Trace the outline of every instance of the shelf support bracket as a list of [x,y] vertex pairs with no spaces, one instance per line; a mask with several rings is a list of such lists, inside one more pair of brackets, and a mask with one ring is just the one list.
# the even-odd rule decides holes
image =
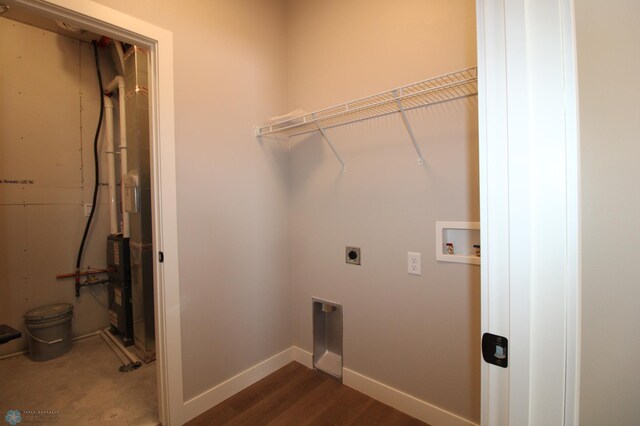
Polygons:
[[325,131],[321,125],[320,124],[318,120],[316,120],[316,124],[322,136],[325,141],[329,146],[333,152],[335,156],[340,163],[342,167],[342,173],[346,173],[346,169],[345,164],[336,150],[330,139],[328,137]]
[[401,99],[402,93],[402,89],[393,91],[393,95],[397,105],[398,109],[401,114],[404,124],[410,137],[416,151],[418,155],[418,164],[423,166],[424,162],[424,158],[421,152],[412,129],[405,112]]

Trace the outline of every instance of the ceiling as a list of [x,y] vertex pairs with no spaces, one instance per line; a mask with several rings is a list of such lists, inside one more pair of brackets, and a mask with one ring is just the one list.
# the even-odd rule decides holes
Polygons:
[[90,42],[94,40],[99,40],[102,36],[79,28],[75,28],[68,24],[61,21],[54,21],[49,18],[35,14],[21,6],[8,1],[4,2],[0,0],[0,18],[5,18],[16,21],[59,34],[68,37],[85,42]]

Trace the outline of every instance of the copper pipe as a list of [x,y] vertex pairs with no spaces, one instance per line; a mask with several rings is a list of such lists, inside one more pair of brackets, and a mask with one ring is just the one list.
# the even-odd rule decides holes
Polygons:
[[109,272],[111,272],[107,269],[98,269],[94,270],[90,270],[82,272],[76,272],[72,273],[60,274],[56,275],[56,279],[73,278],[81,276],[88,276],[100,274],[105,274]]

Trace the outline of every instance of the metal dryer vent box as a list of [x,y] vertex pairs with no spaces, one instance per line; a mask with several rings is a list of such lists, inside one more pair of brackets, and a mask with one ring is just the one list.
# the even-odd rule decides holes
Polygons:
[[333,302],[312,298],[313,332],[313,365],[315,369],[322,371],[342,381],[343,365],[343,311],[341,305]]

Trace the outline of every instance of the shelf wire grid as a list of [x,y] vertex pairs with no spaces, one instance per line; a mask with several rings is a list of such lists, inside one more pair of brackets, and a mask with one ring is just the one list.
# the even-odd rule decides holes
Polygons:
[[397,88],[374,95],[274,123],[258,127],[256,134],[260,136],[278,133],[283,133],[291,137],[305,134],[320,130],[318,126],[327,129],[377,117],[409,110],[477,95],[478,91],[477,82],[477,67],[471,67]]

